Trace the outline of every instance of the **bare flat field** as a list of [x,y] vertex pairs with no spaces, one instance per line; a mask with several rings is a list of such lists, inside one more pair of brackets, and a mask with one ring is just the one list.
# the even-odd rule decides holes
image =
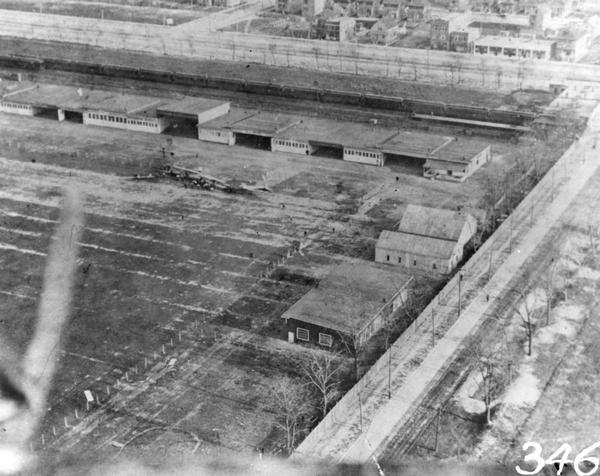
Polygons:
[[182,24],[202,17],[220,9],[213,7],[190,9],[179,9],[182,5],[177,6],[177,9],[171,8],[158,8],[149,4],[145,6],[139,5],[118,4],[114,2],[74,1],[0,0],[0,9],[36,12],[40,13],[93,18],[101,18],[107,20],[136,22],[141,23],[164,24],[167,18],[171,19],[174,25]]
[[[408,203],[476,209],[481,205],[485,168],[463,184],[429,181],[410,171],[371,167],[335,160],[204,143],[193,139],[173,138],[174,161],[229,181],[259,182],[264,178],[274,192],[246,196],[186,189],[178,183],[130,181],[128,174],[148,173],[166,140],[165,136],[90,127],[67,122],[0,114],[2,157],[0,161],[0,264],[0,307],[4,310],[1,330],[12,338],[18,351],[24,348],[31,331],[45,255],[58,212],[62,187],[77,185],[86,195],[86,224],[82,239],[74,310],[61,366],[38,448],[94,452],[113,457],[126,442],[125,452],[147,452],[159,459],[169,447],[181,452],[251,451],[260,446],[276,451],[278,441],[272,427],[275,419],[269,386],[284,375],[298,376],[297,358],[312,350],[285,343],[280,314],[311,288],[327,266],[355,256],[372,260],[374,243],[380,231],[397,220]],[[495,167],[503,163],[508,144],[497,143]],[[92,390],[97,401],[87,407],[83,390]],[[294,242],[303,242],[303,253],[294,252]]]

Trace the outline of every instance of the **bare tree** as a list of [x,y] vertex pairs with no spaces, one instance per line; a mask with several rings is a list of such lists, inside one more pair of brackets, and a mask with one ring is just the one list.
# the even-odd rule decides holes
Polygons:
[[81,202],[76,192],[69,192],[66,197],[59,225],[49,250],[48,259],[44,275],[43,287],[37,312],[37,321],[33,336],[20,362],[15,362],[16,358],[6,358],[5,351],[8,345],[0,341],[0,421],[3,431],[0,435],[0,471],[16,474],[34,462],[29,450],[29,444],[39,429],[47,407],[47,400],[57,366],[57,362],[71,308],[72,290],[74,284],[77,265],[78,243],[83,227],[83,218]]
[[479,345],[476,351],[477,365],[477,369],[481,377],[482,381],[483,400],[485,407],[486,421],[488,425],[492,423],[491,412],[495,401],[499,396],[506,382],[506,372],[501,357],[501,353],[500,349],[495,349],[491,350],[483,345]]
[[368,340],[364,338],[359,328],[355,327],[350,330],[351,331],[345,333],[339,332],[338,335],[345,348],[352,357],[353,361],[354,377],[356,383],[359,379],[359,369],[360,359],[367,346]]
[[301,367],[313,387],[315,387],[319,394],[321,402],[321,408],[323,417],[325,417],[329,408],[329,404],[336,399],[339,394],[338,384],[340,376],[343,370],[343,362],[340,357],[330,352],[322,354],[313,353],[305,360],[300,363]]
[[400,295],[402,306],[402,311],[409,320],[411,322],[415,320],[420,314],[434,295],[434,287],[428,282],[424,281],[416,282],[417,280],[415,277],[415,285],[410,287],[405,294]]
[[527,299],[527,295],[520,291],[519,294],[520,296],[513,306],[515,310],[521,319],[523,328],[525,331],[528,344],[527,356],[531,356],[532,352],[532,340],[537,324],[535,308],[535,303],[531,300]]
[[555,280],[555,275],[557,263],[557,259],[553,256],[559,255],[556,253],[552,253],[552,257],[550,258],[549,267],[548,271],[543,281],[544,283],[544,289],[546,296],[546,320],[545,324],[549,325],[553,299],[554,298]]
[[276,420],[275,425],[284,431],[286,436],[286,452],[291,455],[299,436],[303,433],[303,424],[313,412],[314,406],[312,401],[310,392],[305,384],[301,383],[289,377],[285,377],[277,381],[272,388],[272,394],[274,401],[275,411],[278,416]]

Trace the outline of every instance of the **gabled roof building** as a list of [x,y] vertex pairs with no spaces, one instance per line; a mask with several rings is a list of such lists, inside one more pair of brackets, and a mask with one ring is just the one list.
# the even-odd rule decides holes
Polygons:
[[396,231],[383,230],[376,245],[375,260],[379,262],[426,270],[434,273],[449,274],[463,258],[464,247],[474,235],[477,229],[477,223],[473,216],[460,212],[413,205],[409,205]]

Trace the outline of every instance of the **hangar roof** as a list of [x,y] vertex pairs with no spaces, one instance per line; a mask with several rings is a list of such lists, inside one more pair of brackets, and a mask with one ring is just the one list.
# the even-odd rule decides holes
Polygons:
[[230,103],[227,101],[223,101],[198,97],[187,97],[185,98],[168,102],[163,104],[157,108],[157,113],[163,115],[189,117],[190,118],[195,118],[199,115],[207,111]]

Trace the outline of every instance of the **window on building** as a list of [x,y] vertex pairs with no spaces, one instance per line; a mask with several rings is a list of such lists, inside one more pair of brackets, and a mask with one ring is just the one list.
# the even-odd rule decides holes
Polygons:
[[319,344],[325,346],[330,347],[332,346],[332,342],[333,340],[331,335],[322,333],[319,333],[318,338],[319,336]]
[[390,255],[386,255],[386,260],[389,261],[390,261]]
[[307,329],[301,328],[297,328],[296,331],[296,336],[298,340],[305,341],[309,342],[309,330]]

